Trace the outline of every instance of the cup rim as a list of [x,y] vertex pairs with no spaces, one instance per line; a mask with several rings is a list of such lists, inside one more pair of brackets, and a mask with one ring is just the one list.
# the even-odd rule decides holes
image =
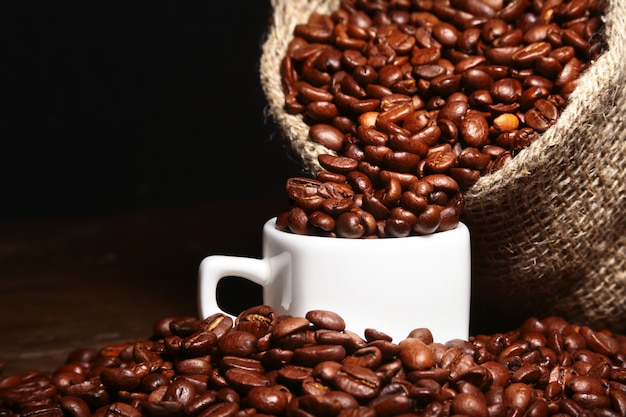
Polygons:
[[395,237],[371,239],[352,239],[337,237],[331,237],[308,235],[304,235],[287,232],[280,230],[275,227],[277,217],[272,217],[265,222],[263,228],[265,232],[284,239],[300,240],[305,239],[313,241],[323,241],[328,243],[335,242],[354,242],[357,244],[370,245],[375,243],[379,245],[385,244],[389,245],[404,242],[408,239],[420,241],[428,241],[432,244],[442,241],[455,239],[470,235],[469,229],[465,223],[459,222],[456,228],[444,231],[441,231],[425,235],[412,235],[404,237]]

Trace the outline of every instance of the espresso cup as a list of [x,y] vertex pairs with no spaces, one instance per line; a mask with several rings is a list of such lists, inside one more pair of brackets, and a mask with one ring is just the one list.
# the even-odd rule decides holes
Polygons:
[[414,328],[429,328],[435,342],[444,342],[454,339],[468,340],[469,335],[471,279],[470,234],[465,224],[461,223],[454,229],[427,235],[396,238],[362,239],[335,238],[295,234],[275,229],[276,217],[265,222],[263,229],[263,255],[262,259],[239,256],[213,255],[204,258],[200,264],[198,280],[198,307],[202,319],[217,312],[227,314],[219,305],[217,286],[221,279],[227,277],[242,277],[260,285],[263,291],[263,303],[273,307],[277,314],[304,317],[309,310],[328,310],[339,314],[346,322],[346,329],[364,337],[365,329],[372,329],[386,334],[397,342],[404,340]]

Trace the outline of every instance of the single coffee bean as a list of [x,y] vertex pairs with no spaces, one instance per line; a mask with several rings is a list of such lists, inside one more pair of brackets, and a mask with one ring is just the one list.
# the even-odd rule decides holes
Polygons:
[[555,123],[559,115],[559,112],[557,107],[547,99],[538,99],[532,108],[525,113],[525,121],[530,127],[539,132],[544,132]]
[[432,353],[427,344],[418,339],[413,338],[409,338],[399,342],[399,356],[402,361],[409,369],[414,370],[430,368],[434,365],[434,358]]
[[474,147],[480,147],[487,144],[489,135],[488,127],[488,123],[486,119],[483,115],[475,113],[469,113],[462,121],[460,127],[460,132],[464,142],[469,146]]
[[249,370],[238,368],[232,368],[224,371],[224,376],[229,385],[239,392],[247,393],[252,387],[261,387],[270,386],[271,382],[265,375]]
[[337,232],[340,237],[351,238],[358,238],[362,237],[365,233],[365,227],[361,224],[361,220],[357,214],[353,212],[346,212],[339,215],[336,221],[336,228]]
[[310,324],[309,320],[303,317],[290,317],[283,320],[277,321],[273,328],[272,333],[272,337],[276,339],[280,339],[292,334],[303,331],[309,327],[311,323]]
[[253,353],[256,345],[257,339],[252,333],[246,331],[234,330],[227,333],[220,338],[218,342],[218,347],[226,354],[247,357]]
[[138,375],[134,373],[131,369],[125,368],[106,368],[99,374],[103,384],[113,390],[122,390],[131,391],[138,387],[140,383],[140,379]]
[[271,415],[280,415],[286,410],[289,400],[289,396],[284,388],[283,390],[278,386],[272,386],[268,387],[264,386],[259,386],[257,387],[252,387],[248,392],[246,396],[247,401],[259,412]]
[[85,401],[78,397],[72,396],[62,396],[59,400],[59,404],[61,409],[65,415],[73,417],[87,417],[91,415],[90,409],[88,405]]
[[215,333],[218,339],[226,333],[226,331],[231,329],[233,324],[233,319],[229,316],[227,316],[221,313],[216,313],[206,318],[202,321],[204,330],[209,331]]
[[380,390],[381,382],[379,378],[373,370],[356,365],[343,365],[335,377],[334,382],[337,387],[343,391],[349,394],[358,400],[370,399],[376,396]]
[[198,332],[181,340],[180,351],[182,354],[186,354],[192,356],[203,356],[209,354],[211,350],[217,342],[218,337],[215,333],[209,332]]
[[357,169],[358,165],[358,161],[351,158],[346,157],[342,157],[329,154],[321,154],[318,156],[318,160],[321,166],[329,171],[342,174],[346,174],[353,171]]
[[321,362],[330,361],[340,362],[346,357],[346,351],[342,345],[323,345],[319,344],[317,345],[300,347],[294,350],[294,354],[292,360],[294,364],[309,367],[313,367]]
[[320,229],[326,232],[331,232],[335,230],[336,226],[336,222],[334,217],[321,211],[315,211],[310,214],[309,219],[309,223],[315,227]]
[[174,365],[174,369],[179,373],[185,375],[204,374],[208,374],[212,367],[209,356],[202,357],[197,357],[181,359],[177,361]]
[[346,357],[343,361],[344,364],[348,364],[361,366],[369,369],[376,370],[381,365],[383,360],[383,356],[382,352],[377,346],[368,346],[357,350],[349,356]]
[[472,416],[480,416],[485,417],[489,416],[489,412],[487,403],[484,397],[465,393],[459,393],[453,398],[451,405],[451,411],[456,414]]
[[309,131],[309,137],[314,141],[334,151],[339,151],[343,148],[345,137],[344,133],[339,129],[332,125],[320,123],[312,126]]
[[311,324],[317,327],[322,329],[326,329],[338,331],[344,331],[346,324],[344,320],[341,316],[334,312],[325,310],[311,310],[306,313],[305,318],[309,320]]

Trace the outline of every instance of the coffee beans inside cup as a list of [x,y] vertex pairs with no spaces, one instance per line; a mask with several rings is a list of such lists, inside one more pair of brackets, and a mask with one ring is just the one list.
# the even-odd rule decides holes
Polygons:
[[293,207],[278,216],[278,228],[294,233],[349,238],[403,237],[410,235],[425,235],[457,227],[465,202],[464,192],[482,177],[500,169],[551,127],[563,112],[582,72],[603,52],[602,24],[603,2],[596,0],[489,0],[454,0],[449,2],[426,0],[345,0],[330,14],[312,13],[306,22],[297,24],[280,68],[287,113],[300,115],[309,128],[309,140],[324,146],[329,152],[318,155],[319,169],[308,177],[290,178],[285,186]]

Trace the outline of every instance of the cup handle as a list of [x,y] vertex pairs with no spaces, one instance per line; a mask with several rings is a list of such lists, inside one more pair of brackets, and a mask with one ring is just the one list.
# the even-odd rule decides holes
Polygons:
[[211,255],[202,260],[199,267],[198,282],[198,298],[197,300],[200,316],[203,319],[213,314],[220,312],[227,314],[219,306],[217,300],[217,286],[221,278],[229,276],[235,276],[244,278],[263,286],[269,281],[270,273],[269,263],[267,260],[244,257],[221,255]]

